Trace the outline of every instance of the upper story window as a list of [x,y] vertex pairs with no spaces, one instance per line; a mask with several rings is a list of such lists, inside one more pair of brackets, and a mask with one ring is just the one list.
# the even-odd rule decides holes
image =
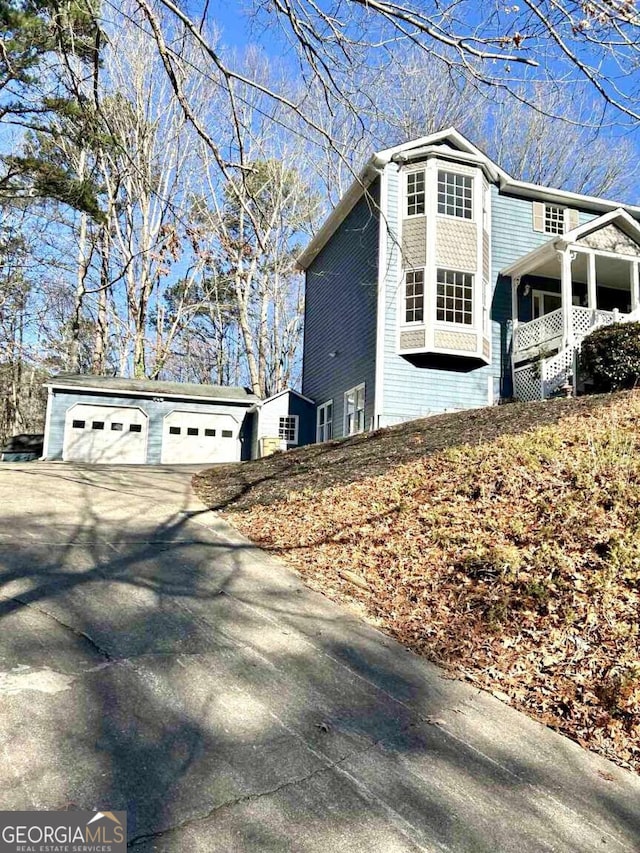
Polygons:
[[472,198],[472,176],[438,170],[438,213],[468,219],[473,219]]
[[407,173],[407,216],[421,215],[425,213],[425,175],[424,171]]
[[344,396],[344,408],[345,434],[348,435],[363,432],[365,427],[365,385],[361,384],[347,391]]
[[544,204],[544,231],[549,234],[563,234],[565,230],[565,208],[553,205]]
[[297,444],[298,438],[298,418],[297,414],[292,416],[283,416],[279,418],[279,438],[289,444]]
[[437,269],[437,292],[436,315],[436,321],[469,325],[473,325],[473,274],[443,269]]
[[330,400],[318,407],[317,414],[317,429],[316,440],[319,443],[331,440],[333,435],[332,427],[333,419],[333,401]]
[[554,235],[561,235],[571,231],[580,225],[580,211],[574,208],[538,201],[534,201],[532,205],[533,231]]
[[412,270],[405,273],[405,322],[409,323],[424,322],[424,270]]

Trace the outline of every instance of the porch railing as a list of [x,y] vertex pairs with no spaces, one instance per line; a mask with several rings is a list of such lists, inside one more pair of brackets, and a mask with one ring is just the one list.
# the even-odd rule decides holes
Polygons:
[[[558,352],[548,357],[514,367],[513,373],[514,385],[514,396],[520,400],[530,400],[545,399],[564,385],[571,375],[575,375],[576,361],[581,342],[588,333],[597,327],[618,322],[628,322],[640,319],[640,308],[630,314],[623,314],[617,311],[594,310],[578,306],[572,306],[573,344],[563,348],[559,346]],[[552,329],[553,338],[558,338],[556,319],[545,325],[538,322],[563,312],[559,310],[516,328],[516,332],[536,324],[538,339],[538,350],[552,338],[540,339],[545,329]],[[530,352],[537,345],[528,343]],[[514,337],[514,343],[518,342],[517,333]],[[525,337],[526,342],[532,341],[531,337]],[[558,339],[561,341],[562,328]]]
[[514,352],[521,352],[540,347],[544,344],[562,336],[563,326],[563,312],[561,308],[525,323],[520,324],[515,328],[514,341]]
[[557,354],[545,359],[515,368],[513,373],[514,385],[514,395],[518,400],[527,401],[545,399],[564,385],[569,377],[574,372],[577,347],[569,347],[560,350]]
[[[514,331],[513,349],[515,356],[535,356],[540,349],[560,347],[563,331],[563,312],[561,308],[533,320],[529,322],[519,324]],[[591,309],[579,306],[572,306],[572,324],[574,340],[576,344],[590,332],[597,327],[628,319],[628,315],[622,314],[616,311],[606,311],[599,309]]]

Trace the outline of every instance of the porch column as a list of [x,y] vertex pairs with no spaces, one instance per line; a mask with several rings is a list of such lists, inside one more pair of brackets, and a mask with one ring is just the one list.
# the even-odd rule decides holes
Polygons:
[[587,273],[587,291],[588,307],[593,313],[597,308],[597,290],[596,267],[596,258],[595,254],[591,253],[587,257],[588,262]]
[[511,290],[512,302],[512,334],[515,339],[516,329],[518,325],[518,289],[521,279],[520,275],[514,275],[512,278],[512,286]]
[[631,309],[633,313],[640,308],[640,279],[638,263],[636,260],[631,263]]
[[569,247],[560,250],[561,262],[561,298],[563,317],[563,347],[567,347],[571,344],[573,339],[572,296],[572,284],[571,265],[572,259]]

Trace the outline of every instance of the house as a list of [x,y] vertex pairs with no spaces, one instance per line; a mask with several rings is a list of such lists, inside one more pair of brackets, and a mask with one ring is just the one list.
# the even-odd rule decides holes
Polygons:
[[523,400],[546,398],[570,379],[580,341],[596,326],[639,317],[640,208],[515,180],[457,131],[451,128],[374,154],[298,260],[306,275],[306,296],[302,394],[316,401],[316,441],[322,441],[435,413],[489,405],[514,397]]
[[286,390],[264,401],[243,388],[96,376],[62,374],[49,380],[43,456],[46,460],[123,464],[172,464],[233,462],[256,457],[278,449],[286,449],[314,440],[314,403],[293,390]]
[[253,433],[252,458],[258,458],[277,451],[282,451],[315,442],[315,402],[292,389],[287,389],[257,403],[255,407],[256,417]]

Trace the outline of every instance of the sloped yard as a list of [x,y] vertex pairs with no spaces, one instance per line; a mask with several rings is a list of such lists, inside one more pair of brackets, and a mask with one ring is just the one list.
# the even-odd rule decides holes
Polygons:
[[354,608],[401,642],[622,765],[640,770],[640,413],[640,391],[578,400],[514,405],[432,418],[384,431],[240,465],[214,469],[195,477],[196,491],[213,508],[224,508],[232,522],[262,547],[275,551],[301,572],[310,585]]

